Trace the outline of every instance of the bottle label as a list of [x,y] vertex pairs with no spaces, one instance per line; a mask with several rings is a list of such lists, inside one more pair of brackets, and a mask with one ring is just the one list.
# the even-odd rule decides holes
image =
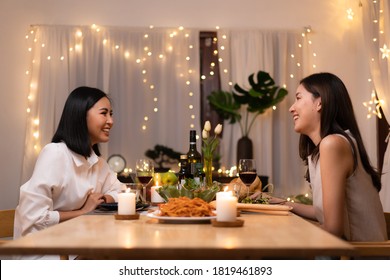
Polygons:
[[197,168],[197,163],[190,163],[190,168],[189,168],[191,176],[192,175],[193,175],[197,174],[198,166]]

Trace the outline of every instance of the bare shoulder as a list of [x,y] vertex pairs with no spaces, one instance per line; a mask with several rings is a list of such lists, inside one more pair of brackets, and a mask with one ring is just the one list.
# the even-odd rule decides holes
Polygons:
[[351,147],[350,144],[347,139],[339,135],[335,134],[332,134],[325,137],[321,140],[320,147],[320,151],[337,151],[339,152],[346,151],[344,152],[351,151]]
[[323,138],[320,144],[320,155],[321,165],[326,163],[331,165],[330,166],[334,168],[339,169],[339,171],[343,170],[346,172],[346,176],[350,176],[353,171],[353,153],[352,148],[348,140],[340,135],[334,134],[327,136]]

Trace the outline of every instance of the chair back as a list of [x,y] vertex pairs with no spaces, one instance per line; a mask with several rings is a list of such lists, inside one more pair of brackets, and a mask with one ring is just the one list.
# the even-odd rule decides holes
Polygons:
[[14,223],[15,209],[11,209],[9,210],[0,210],[0,238],[4,238],[13,237]]
[[384,213],[385,217],[387,230],[387,236],[390,241],[390,212],[386,212]]

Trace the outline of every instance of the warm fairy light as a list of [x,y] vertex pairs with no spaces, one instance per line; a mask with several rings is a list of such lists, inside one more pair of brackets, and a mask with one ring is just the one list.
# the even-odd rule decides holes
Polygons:
[[380,49],[381,53],[382,51],[382,59],[389,58],[390,53],[390,49],[388,48],[386,44],[384,44],[385,45],[381,48]]
[[350,8],[348,8],[347,11],[346,10],[348,20],[353,20],[354,16],[354,13],[352,9]]
[[363,104],[367,109],[367,119],[369,119],[373,116],[371,115],[376,115],[377,117],[381,119],[382,117],[380,110],[381,106],[384,104],[384,100],[380,99],[378,101],[376,94],[374,90],[373,90],[371,94],[371,98],[369,101],[365,102],[363,102]]

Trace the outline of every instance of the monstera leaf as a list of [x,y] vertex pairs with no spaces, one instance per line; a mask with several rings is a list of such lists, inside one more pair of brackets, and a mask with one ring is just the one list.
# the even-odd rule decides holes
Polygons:
[[[287,89],[275,85],[275,82],[267,72],[259,71],[256,73],[251,74],[248,78],[250,88],[246,89],[235,83],[233,92],[219,91],[214,91],[208,96],[208,100],[211,107],[217,112],[219,116],[225,120],[229,120],[230,124],[239,123],[243,136],[247,136],[257,116],[264,113],[269,108],[282,101],[288,93]],[[241,116],[242,111],[240,109],[242,105],[246,106],[246,117]],[[251,121],[247,116],[252,115]]]
[[241,116],[238,111],[239,110],[241,105],[235,101],[235,100],[232,93],[231,92],[221,91],[213,91],[207,98],[212,108],[217,112],[219,116],[225,120],[229,120],[229,123],[233,124],[240,120]]
[[251,74],[248,78],[249,83],[251,87],[247,90],[236,84],[234,86],[235,93],[232,94],[236,102],[240,104],[246,104],[248,105],[247,109],[249,112],[261,114],[265,112],[265,110],[275,105],[281,101],[288,93],[286,89],[276,86],[274,81],[268,73],[263,71],[259,71],[256,76],[257,80],[256,82],[254,78],[255,74]]

